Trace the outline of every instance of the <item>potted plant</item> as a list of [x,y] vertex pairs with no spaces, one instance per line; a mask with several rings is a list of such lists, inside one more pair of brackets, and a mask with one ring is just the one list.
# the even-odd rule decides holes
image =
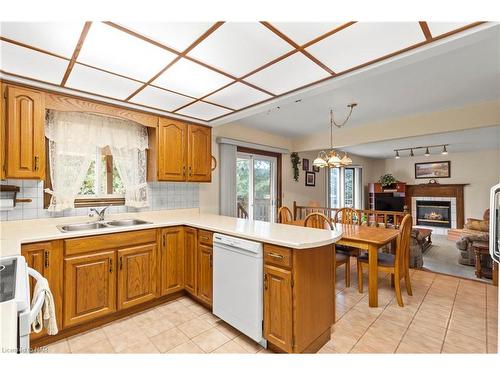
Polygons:
[[293,168],[293,176],[294,180],[298,182],[299,178],[299,170],[298,166],[300,163],[300,158],[297,152],[292,152],[290,156]]
[[382,176],[381,176],[379,180],[380,185],[381,183],[382,188],[388,189],[395,188],[397,181],[393,175],[391,174],[386,174]]

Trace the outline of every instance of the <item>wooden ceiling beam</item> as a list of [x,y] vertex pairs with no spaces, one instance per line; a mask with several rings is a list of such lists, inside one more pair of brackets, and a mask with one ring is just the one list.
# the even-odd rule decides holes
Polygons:
[[69,77],[80,52],[87,35],[90,29],[92,22],[85,22],[84,26],[82,30],[81,34],[74,51],[72,56],[65,73],[60,85],[64,87]]

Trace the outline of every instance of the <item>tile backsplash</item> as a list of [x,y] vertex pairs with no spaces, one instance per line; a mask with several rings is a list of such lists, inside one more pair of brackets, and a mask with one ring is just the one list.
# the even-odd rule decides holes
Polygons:
[[[199,207],[199,185],[194,183],[149,182],[148,186],[150,206],[145,208],[137,209],[124,206],[115,206],[108,209],[107,213],[116,213],[172,209],[195,208]],[[6,184],[20,186],[20,191],[17,196],[19,198],[29,198],[33,201],[29,203],[18,203],[14,209],[9,211],[0,211],[0,221],[13,220],[20,220],[42,218],[74,216],[84,216],[89,214],[90,208],[82,208],[70,209],[55,213],[47,210],[43,208],[43,182],[35,180],[1,180],[0,184]]]

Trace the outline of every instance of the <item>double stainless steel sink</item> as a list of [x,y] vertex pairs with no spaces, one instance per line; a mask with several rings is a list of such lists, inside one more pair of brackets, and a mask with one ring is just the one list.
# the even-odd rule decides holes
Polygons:
[[66,232],[83,231],[92,230],[107,229],[115,227],[125,227],[138,226],[148,224],[153,224],[150,222],[138,219],[122,219],[124,220],[100,221],[82,223],[79,223],[63,225],[58,225],[57,228],[62,232]]

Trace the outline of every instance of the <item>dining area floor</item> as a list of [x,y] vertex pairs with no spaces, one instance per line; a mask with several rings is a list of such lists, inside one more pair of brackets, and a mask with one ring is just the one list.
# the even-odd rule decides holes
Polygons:
[[[351,287],[345,288],[344,269],[338,269],[336,284],[336,323],[332,327],[332,339],[318,351],[323,354],[362,353],[497,353],[498,311],[498,287],[487,284],[420,270],[411,270],[413,296],[408,296],[403,287],[404,308],[397,305],[389,274],[379,274],[379,307],[368,307],[367,287],[362,294],[358,292],[356,277],[352,277]],[[238,353],[242,354],[261,353],[270,353],[233,328],[221,321],[208,310],[185,295],[178,299],[82,334],[58,341],[41,349],[40,353],[192,353]],[[355,258],[351,263],[352,271],[351,275],[355,275]]]

